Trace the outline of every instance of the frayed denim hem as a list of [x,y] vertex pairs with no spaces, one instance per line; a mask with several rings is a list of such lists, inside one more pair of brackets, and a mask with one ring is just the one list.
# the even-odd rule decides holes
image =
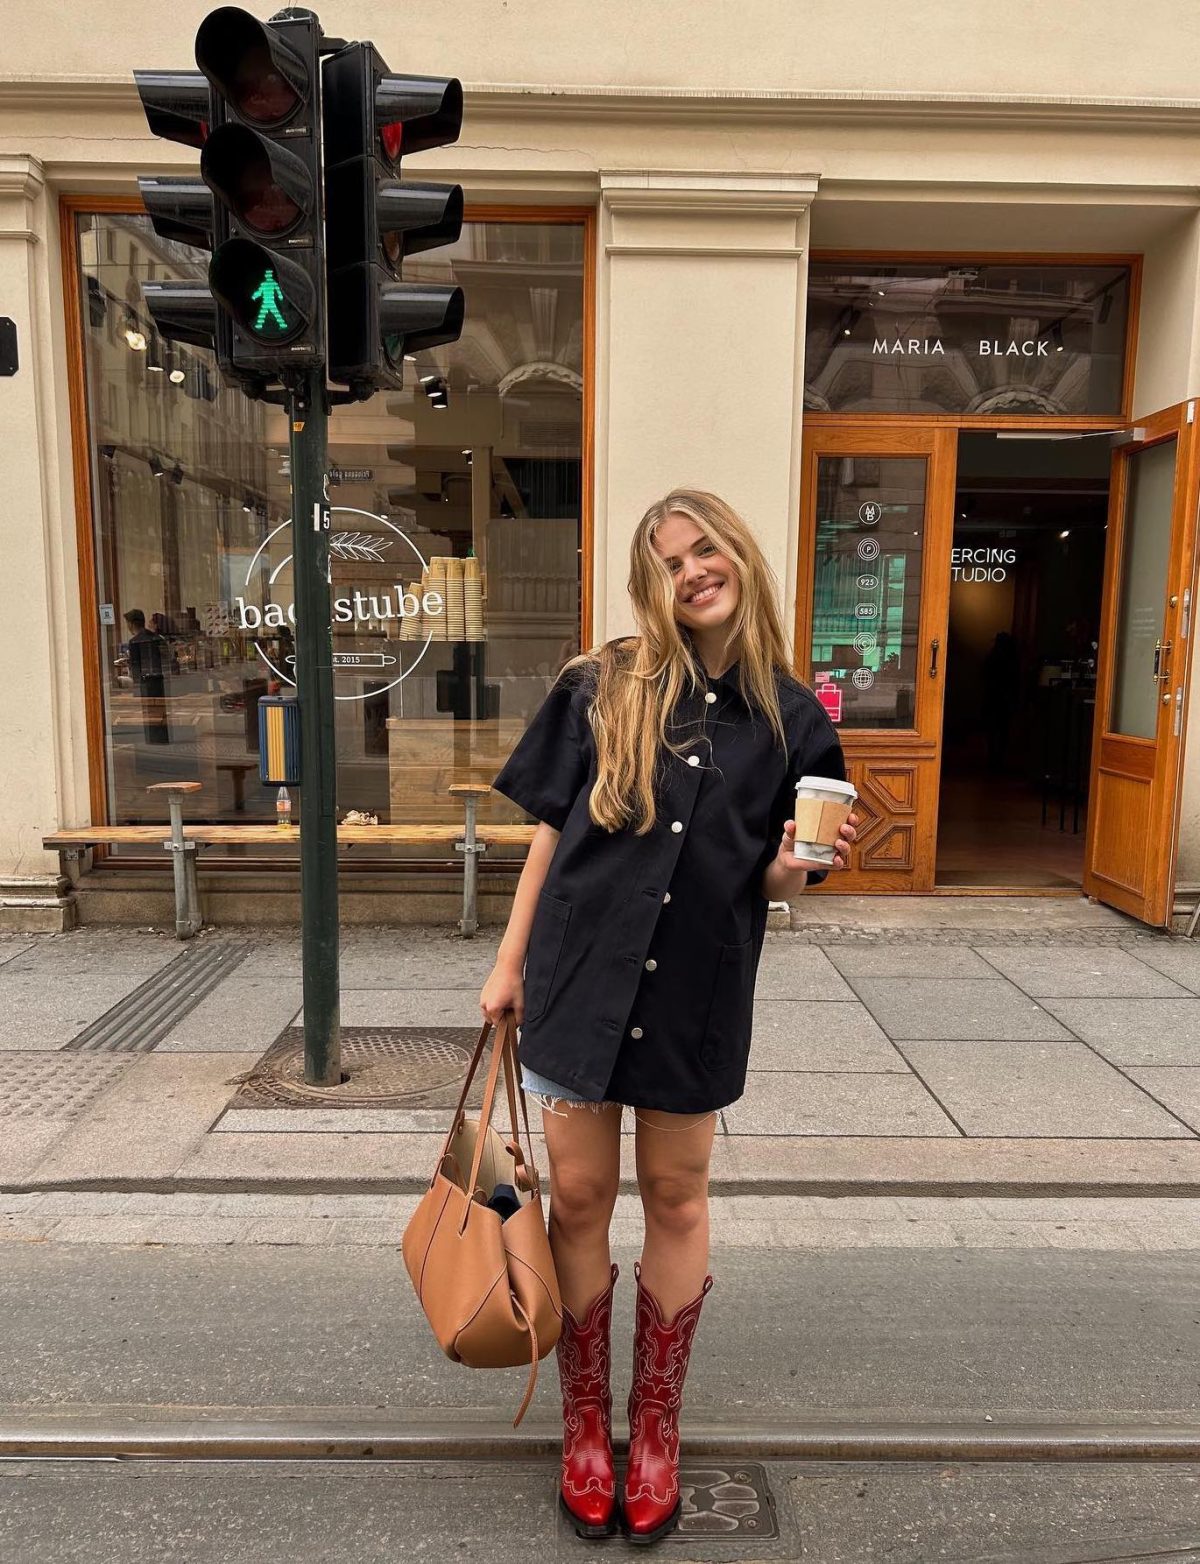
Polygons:
[[568,1115],[560,1109],[564,1107],[585,1107],[595,1114],[610,1106],[622,1106],[606,1100],[590,1100],[582,1098],[579,1094],[521,1065],[521,1079],[523,1090],[545,1111],[564,1118]]

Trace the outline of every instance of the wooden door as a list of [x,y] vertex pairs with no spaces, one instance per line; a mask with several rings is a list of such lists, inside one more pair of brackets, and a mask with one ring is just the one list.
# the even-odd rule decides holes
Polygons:
[[799,675],[814,687],[838,724],[850,778],[859,791],[859,833],[850,870],[825,882],[827,889],[847,894],[933,891],[956,452],[956,430],[914,424],[846,426],[813,422],[805,428],[796,645]]
[[1197,451],[1196,404],[1190,401],[1139,421],[1113,453],[1084,886],[1086,893],[1156,927],[1168,926],[1173,898],[1181,767],[1192,625],[1197,506]]

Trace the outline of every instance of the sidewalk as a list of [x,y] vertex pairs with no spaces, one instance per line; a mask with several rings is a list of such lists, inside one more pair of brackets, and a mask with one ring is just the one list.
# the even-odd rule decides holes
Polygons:
[[[794,907],[789,928],[768,932],[757,990],[751,1069],[744,1098],[723,1112],[713,1162],[714,1192],[826,1195],[1182,1194],[1200,1192],[1200,944],[1150,932],[1117,914],[1076,899],[822,898]],[[455,1096],[454,1062],[479,1033],[478,992],[494,961],[499,929],[464,942],[452,928],[345,929],[341,973],[343,1027],[389,1029],[412,1091],[379,1107],[232,1106],[242,1076],[296,1019],[302,1003],[298,931],[218,928],[183,946],[166,931],[94,929],[0,940],[0,1048],[10,1078],[0,1106],[0,1189],[193,1192],[404,1193],[426,1182]],[[632,1178],[632,1114],[626,1114],[626,1180]]]

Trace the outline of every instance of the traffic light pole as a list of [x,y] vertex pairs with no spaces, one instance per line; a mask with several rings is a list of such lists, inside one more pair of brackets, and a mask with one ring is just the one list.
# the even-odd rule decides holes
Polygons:
[[336,771],[329,556],[330,514],[326,488],[328,410],[323,369],[299,371],[288,383],[292,496],[296,679],[301,721],[300,841],[305,1082],[311,1085],[333,1086],[341,1081]]

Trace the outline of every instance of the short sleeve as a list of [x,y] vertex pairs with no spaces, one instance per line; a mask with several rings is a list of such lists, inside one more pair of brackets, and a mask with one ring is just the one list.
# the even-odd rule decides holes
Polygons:
[[[814,698],[804,696],[784,711],[784,726],[788,741],[788,772],[773,804],[770,843],[773,857],[777,850],[785,822],[793,816],[796,785],[805,774],[846,781],[845,759],[837,732],[824,709]],[[810,871],[806,884],[811,886],[821,883],[828,876],[829,870]]]
[[578,795],[587,782],[589,773],[588,725],[585,713],[579,709],[580,689],[577,677],[561,674],[492,783],[493,788],[535,818],[561,832]]

